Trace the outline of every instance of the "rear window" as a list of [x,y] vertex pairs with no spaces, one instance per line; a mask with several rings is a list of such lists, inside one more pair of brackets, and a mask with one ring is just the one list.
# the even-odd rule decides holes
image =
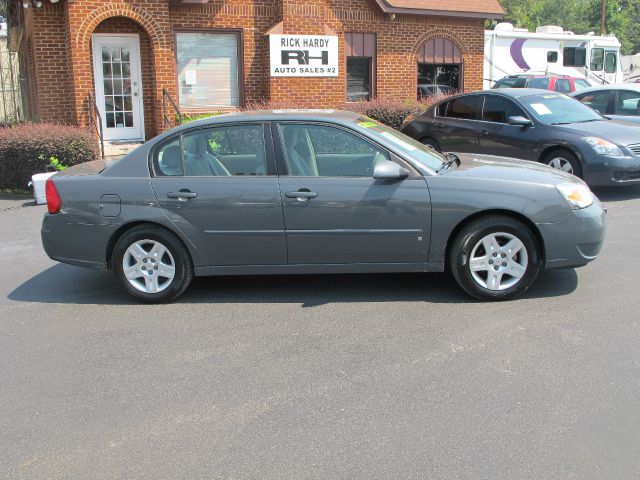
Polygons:
[[525,88],[527,81],[527,77],[507,77],[502,79],[501,79],[496,82],[493,88]]
[[548,89],[550,80],[549,78],[533,78],[529,80],[528,86],[529,88]]

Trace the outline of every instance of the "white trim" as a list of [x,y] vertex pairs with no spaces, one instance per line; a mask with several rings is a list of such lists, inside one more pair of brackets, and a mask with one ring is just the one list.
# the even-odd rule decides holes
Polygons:
[[137,65],[136,72],[138,80],[138,112],[140,135],[133,138],[121,139],[104,139],[107,141],[133,141],[146,141],[144,110],[144,87],[142,79],[142,69],[141,71],[142,60],[140,50],[140,35],[136,33],[120,33],[116,34],[98,33],[93,33],[91,37],[92,39],[92,48],[94,79],[94,91],[99,110],[103,118],[103,130],[106,130],[106,116],[104,113],[104,108],[100,105],[99,90],[97,83],[98,76],[102,66],[101,58],[96,52],[94,38],[127,38],[135,40],[135,44],[134,49],[137,56]]

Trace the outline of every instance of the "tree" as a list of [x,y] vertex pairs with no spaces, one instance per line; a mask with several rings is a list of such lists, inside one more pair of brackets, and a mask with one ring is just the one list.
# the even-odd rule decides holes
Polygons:
[[[505,20],[513,22],[518,26],[534,31],[536,27],[543,25],[559,25],[568,30],[578,33],[600,32],[600,25],[602,0],[499,0],[505,11]],[[637,27],[640,22],[640,0],[607,0],[606,9],[606,28],[608,33],[615,34],[622,44],[622,50],[624,54],[631,54],[640,51],[640,32]]]

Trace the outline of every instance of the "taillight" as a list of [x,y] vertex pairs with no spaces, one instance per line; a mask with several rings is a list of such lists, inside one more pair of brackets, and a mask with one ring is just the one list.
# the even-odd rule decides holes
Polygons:
[[60,212],[62,205],[62,201],[60,196],[54,183],[52,178],[48,178],[45,185],[45,190],[48,212],[51,214],[56,214]]

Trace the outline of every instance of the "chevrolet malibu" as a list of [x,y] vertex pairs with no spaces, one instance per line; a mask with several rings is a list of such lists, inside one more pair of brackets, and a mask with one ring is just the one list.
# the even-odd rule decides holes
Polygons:
[[279,111],[230,114],[193,122],[165,132],[114,164],[97,161],[67,169],[51,178],[46,185],[48,211],[43,218],[42,237],[44,248],[53,260],[114,273],[123,289],[142,302],[168,302],[181,295],[194,276],[225,275],[408,272],[439,272],[449,269],[462,289],[479,300],[511,299],[529,289],[542,269],[579,267],[596,258],[604,241],[605,219],[602,205],[582,181],[567,173],[530,162],[479,155],[443,155],[394,130],[357,114],[337,111]]

